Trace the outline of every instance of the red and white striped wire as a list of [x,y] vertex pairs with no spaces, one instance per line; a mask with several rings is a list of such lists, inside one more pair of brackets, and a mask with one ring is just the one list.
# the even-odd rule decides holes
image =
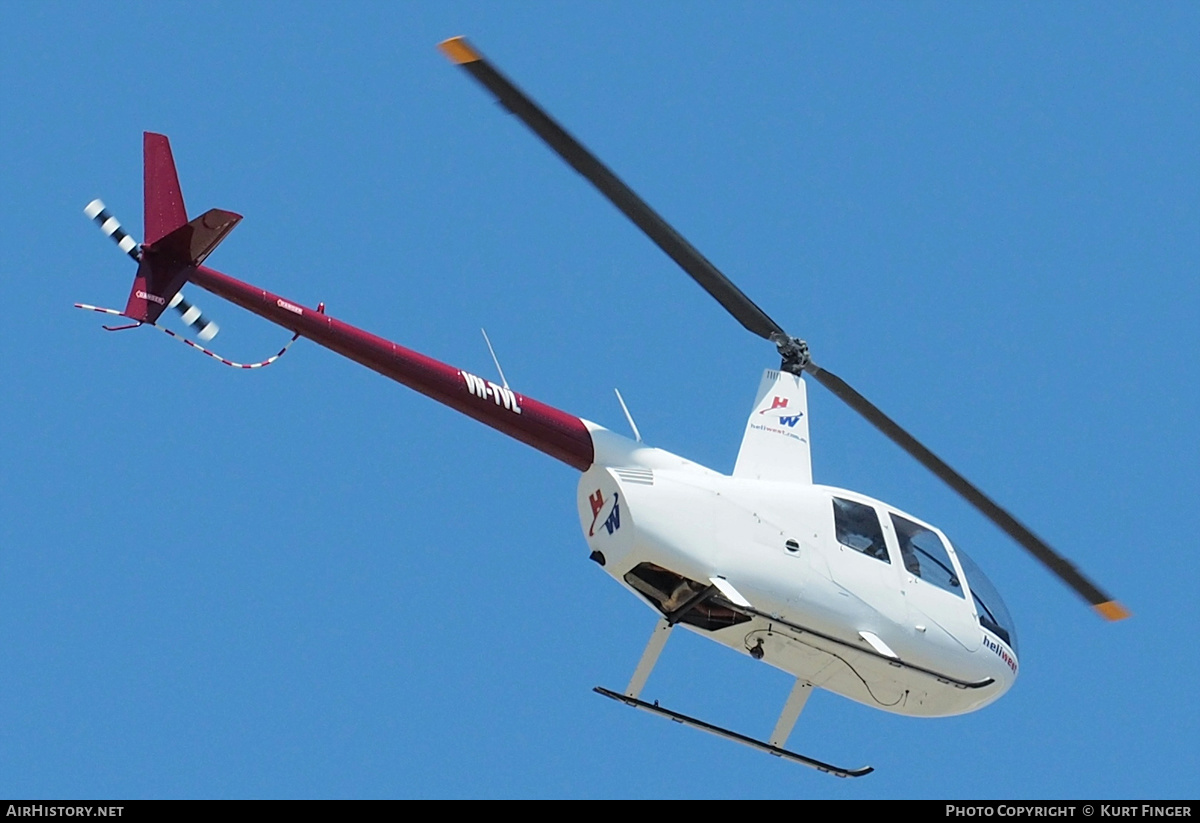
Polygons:
[[[163,326],[153,323],[135,322],[135,326],[124,327],[131,328],[140,325],[149,325],[161,331],[227,366],[242,369],[255,369],[264,367],[273,363],[285,354],[292,344],[300,337],[299,333],[294,334],[287,344],[276,354],[260,362],[245,364],[235,362],[222,357],[187,338]],[[123,313],[117,310],[78,303],[74,303],[75,308],[124,317]]]

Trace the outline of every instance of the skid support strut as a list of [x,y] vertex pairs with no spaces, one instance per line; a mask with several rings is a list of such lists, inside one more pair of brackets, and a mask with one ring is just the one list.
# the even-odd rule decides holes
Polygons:
[[771,746],[780,748],[785,745],[812,691],[812,684],[797,679],[791,691],[769,740]]
[[625,691],[626,696],[632,698],[638,698],[648,679],[664,647],[673,627],[667,618],[663,618],[658,623],[655,628],[631,679]]

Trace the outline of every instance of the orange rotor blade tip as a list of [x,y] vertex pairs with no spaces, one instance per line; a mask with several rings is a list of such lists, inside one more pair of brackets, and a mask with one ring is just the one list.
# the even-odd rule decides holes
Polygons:
[[481,55],[473,49],[463,36],[457,36],[441,42],[438,47],[446,57],[456,64],[462,64],[476,62],[482,59]]
[[1093,607],[1101,616],[1110,621],[1117,621],[1125,619],[1131,616],[1131,612],[1115,600],[1094,605]]

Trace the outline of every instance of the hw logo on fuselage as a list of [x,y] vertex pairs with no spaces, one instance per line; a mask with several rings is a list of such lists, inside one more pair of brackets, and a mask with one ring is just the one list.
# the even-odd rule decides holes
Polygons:
[[505,386],[500,386],[464,371],[460,371],[468,391],[476,397],[493,400],[497,406],[501,406],[517,414],[522,413],[515,393]]
[[789,427],[794,427],[803,415],[803,412],[796,411],[793,415],[788,408],[789,399],[785,397],[781,397],[775,396],[770,406],[759,411],[758,414],[763,415],[772,415],[778,417],[780,425],[785,425]]
[[589,501],[593,514],[593,520],[588,533],[589,538],[594,536],[597,524],[601,523],[606,530],[608,535],[612,535],[620,526],[619,493],[614,492],[610,501],[605,501],[601,490],[597,489],[593,494],[589,495]]

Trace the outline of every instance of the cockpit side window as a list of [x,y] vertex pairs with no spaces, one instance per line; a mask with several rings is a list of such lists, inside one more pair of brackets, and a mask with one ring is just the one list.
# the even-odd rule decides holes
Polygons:
[[954,565],[942,540],[934,531],[894,514],[890,514],[906,570],[915,577],[965,599],[965,594]]
[[844,499],[833,497],[833,505],[837,540],[842,545],[886,563],[890,562],[878,515],[872,507]]

